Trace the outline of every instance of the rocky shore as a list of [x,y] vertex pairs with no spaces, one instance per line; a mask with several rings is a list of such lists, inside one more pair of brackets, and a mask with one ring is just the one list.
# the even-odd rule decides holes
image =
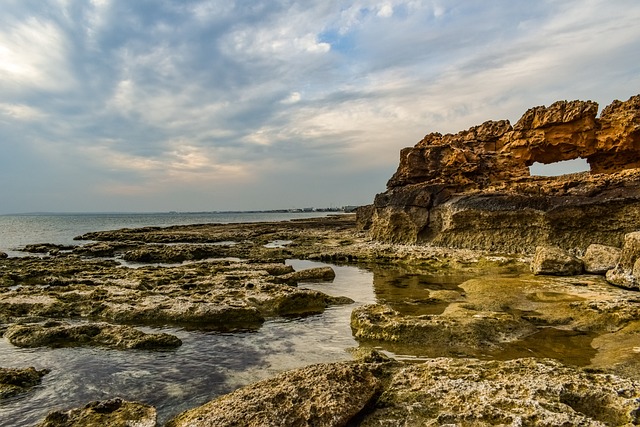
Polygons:
[[[147,351],[181,345],[179,339],[169,334],[146,334],[137,328],[152,325],[176,325],[204,331],[250,331],[260,327],[266,319],[282,316],[316,314],[333,305],[350,303],[351,299],[302,288],[297,283],[331,281],[336,273],[328,267],[295,271],[283,261],[289,258],[320,260],[357,265],[371,270],[378,303],[354,308],[350,325],[360,347],[355,361],[308,366],[246,387],[175,416],[168,426],[251,425],[391,425],[636,425],[640,420],[640,359],[640,305],[637,291],[611,285],[601,269],[598,274],[583,274],[588,258],[569,255],[581,263],[578,275],[533,274],[536,255],[502,255],[475,251],[377,242],[357,227],[353,214],[333,217],[265,224],[206,225],[103,232],[82,236],[93,240],[75,247],[60,248],[47,245],[25,248],[39,256],[0,259],[0,316],[4,338],[14,345],[25,347],[93,346],[121,351]],[[114,396],[109,400],[89,403],[84,407],[54,411],[42,422],[41,426],[110,425],[156,425],[154,408]],[[632,242],[617,251],[616,269],[633,264],[638,257]],[[145,263],[129,261],[131,254],[152,254]],[[28,393],[27,389],[16,389],[12,393]],[[26,382],[37,387],[38,378]],[[562,258],[556,255],[555,260],[562,267]],[[401,355],[397,361],[386,356]]]
[[[180,347],[181,339],[170,334],[144,332],[148,326],[170,326],[219,334],[258,331],[270,319],[323,315],[328,308],[351,304],[350,328],[357,342],[352,361],[315,364],[277,374],[171,416],[166,426],[556,426],[640,426],[640,106],[640,95],[623,102],[615,101],[598,116],[594,102],[565,101],[527,111],[514,127],[506,121],[489,122],[454,135],[429,134],[414,147],[402,151],[400,165],[384,193],[354,214],[275,223],[217,224],[99,231],[78,236],[79,246],[39,244],[22,248],[32,256],[17,258],[0,255],[0,330],[11,345],[29,348],[87,346],[125,352],[123,357],[137,357],[135,352]],[[156,409],[144,403],[113,396],[78,408],[52,411],[40,426],[122,425],[154,426],[158,423]],[[337,274],[330,265],[296,271],[284,261],[291,258],[357,266],[372,273],[375,303],[357,305],[349,298],[306,288],[303,283],[330,283]],[[549,163],[578,157],[587,158],[592,171],[555,178],[530,177],[528,167],[534,162]],[[0,382],[8,387],[4,397],[30,391],[48,371],[3,369]]]

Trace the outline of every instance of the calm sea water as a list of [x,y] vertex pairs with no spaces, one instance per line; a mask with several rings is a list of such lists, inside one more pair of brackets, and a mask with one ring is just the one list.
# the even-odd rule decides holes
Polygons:
[[[334,266],[336,278],[332,284],[305,284],[304,287],[316,289],[332,295],[344,295],[356,300],[354,304],[330,308],[320,315],[288,319],[272,319],[256,332],[226,333],[188,331],[180,328],[140,328],[148,332],[167,332],[177,336],[184,342],[180,348],[169,351],[122,351],[97,348],[47,349],[20,349],[0,338],[0,367],[45,367],[51,370],[38,387],[28,393],[0,402],[0,426],[30,426],[40,422],[50,410],[65,410],[84,405],[90,401],[118,397],[145,402],[158,408],[159,426],[181,411],[197,406],[239,387],[271,376],[282,371],[317,363],[351,359],[348,348],[357,347],[349,326],[350,312],[358,305],[375,301],[372,284],[373,273],[356,267]],[[148,226],[163,226],[184,224],[271,221],[319,216],[313,213],[268,214],[106,214],[56,215],[22,215],[0,216],[0,249],[12,255],[25,255],[15,249],[30,243],[79,244],[73,237],[90,231]],[[289,260],[296,270],[327,265],[309,261]]]
[[118,229],[123,228],[136,228],[148,226],[161,226],[215,223],[228,223],[274,221],[323,216],[323,213],[312,212],[310,213],[160,213],[120,214],[60,214],[0,215],[0,250],[5,252],[12,256],[18,256],[23,255],[15,249],[34,243],[50,243],[70,245],[76,245],[81,243],[72,239],[77,236],[88,232]]

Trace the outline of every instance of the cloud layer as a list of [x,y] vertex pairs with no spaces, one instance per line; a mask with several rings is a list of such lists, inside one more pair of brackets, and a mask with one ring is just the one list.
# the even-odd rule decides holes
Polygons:
[[429,0],[343,1],[117,0],[5,0],[0,18],[0,151],[0,213],[35,211],[182,211],[306,207],[369,203],[397,167],[399,150],[432,131],[454,132],[490,119],[517,120],[527,108],[564,99],[592,99],[603,105],[640,93],[640,3],[634,0],[499,1]]

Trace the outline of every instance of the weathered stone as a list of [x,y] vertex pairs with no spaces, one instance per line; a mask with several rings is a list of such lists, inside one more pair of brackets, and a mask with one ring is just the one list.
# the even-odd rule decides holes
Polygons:
[[564,250],[556,247],[538,246],[536,250],[534,257],[531,264],[531,269],[534,274],[568,276],[581,274],[583,270],[583,262]]
[[295,271],[293,267],[289,265],[281,264],[270,264],[264,266],[265,271],[270,274],[274,276],[281,276],[287,274],[292,273]]
[[202,245],[144,245],[144,246],[124,252],[123,259],[132,262],[155,263],[174,263],[211,258],[221,258],[229,255],[229,251],[225,246]]
[[381,382],[375,377],[366,364],[356,363],[338,363],[315,365],[280,374],[273,378],[256,383],[214,400],[200,407],[184,412],[168,423],[166,427],[245,426],[292,426],[344,426],[375,397],[381,386]]
[[[624,102],[617,101],[603,111],[601,119],[597,119],[597,104],[589,101],[557,102],[548,107],[537,107],[526,112],[513,129],[507,121],[488,122],[453,135],[429,134],[412,148],[402,149],[399,168],[388,183],[386,192],[376,196],[373,207],[359,210],[357,222],[376,239],[393,242],[418,243],[495,251],[532,252],[536,246],[550,245],[583,250],[592,243],[621,247],[623,235],[640,228],[640,94]],[[585,157],[591,165],[591,173],[574,174],[560,177],[531,177],[528,167],[535,162],[548,163]]]
[[43,376],[50,372],[45,369],[39,371],[32,367],[24,369],[18,369],[0,368],[0,399],[3,399],[17,395],[25,392],[39,384]]
[[156,410],[151,406],[142,403],[126,401],[118,398],[108,400],[91,402],[82,408],[78,408],[67,411],[55,411],[48,414],[47,417],[36,427],[97,427],[101,426],[120,427],[156,427]]
[[625,235],[624,242],[621,253],[619,263],[614,269],[610,270],[606,273],[606,277],[609,282],[615,285],[631,289],[640,289],[639,280],[640,276],[635,275],[638,272],[635,268],[637,259],[640,259],[640,232],[635,232]]
[[604,275],[607,271],[616,267],[620,258],[621,251],[619,248],[603,245],[592,244],[588,246],[585,254],[582,259],[586,273]]
[[0,320],[7,323],[25,322],[25,318],[80,318],[125,324],[163,325],[167,324],[220,331],[258,329],[268,316],[321,314],[330,305],[352,303],[351,299],[331,297],[321,292],[288,285],[275,283],[282,276],[273,276],[267,271],[275,266],[272,262],[211,261],[168,267],[123,268],[113,261],[88,261],[72,256],[61,256],[53,258],[14,258],[4,261],[10,268],[0,270],[0,284],[19,288],[5,290],[0,299]]
[[335,277],[335,272],[332,267],[323,267],[311,268],[293,272],[279,276],[277,281],[293,283],[307,281],[332,281]]
[[74,246],[53,244],[47,243],[42,243],[40,244],[29,244],[25,246],[25,247],[21,249],[24,252],[32,253],[55,254],[62,250],[66,250],[69,251],[74,249]]
[[172,335],[164,333],[154,334],[148,334],[129,326],[113,325],[102,323],[71,324],[63,322],[47,322],[43,324],[15,324],[10,326],[3,335],[11,344],[21,347],[53,347],[100,346],[121,349],[154,349],[179,347],[182,343],[180,339]]
[[428,360],[424,363],[409,365],[395,372],[372,410],[358,425],[363,427],[384,426],[522,426],[543,427],[588,426],[629,426],[638,424],[640,415],[638,400],[640,396],[640,384],[631,380],[565,366],[551,360],[519,359],[504,362],[440,358]]
[[351,317],[351,327],[355,338],[370,341],[380,341],[428,347],[438,351],[437,356],[442,356],[495,347],[508,336],[511,341],[531,334],[536,330],[535,326],[504,312],[468,310],[460,306],[442,315],[405,316],[385,305],[364,305],[353,310]]

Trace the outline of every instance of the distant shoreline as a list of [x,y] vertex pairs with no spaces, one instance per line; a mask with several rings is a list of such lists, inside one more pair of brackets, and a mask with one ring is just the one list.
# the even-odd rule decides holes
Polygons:
[[120,211],[108,212],[32,212],[10,213],[0,214],[0,216],[54,216],[77,215],[195,215],[218,214],[258,214],[281,213],[312,213],[341,212],[350,213],[355,211],[359,206],[349,206],[322,208],[296,208],[284,209],[262,210],[235,210],[213,211],[174,211],[152,212],[124,212]]

